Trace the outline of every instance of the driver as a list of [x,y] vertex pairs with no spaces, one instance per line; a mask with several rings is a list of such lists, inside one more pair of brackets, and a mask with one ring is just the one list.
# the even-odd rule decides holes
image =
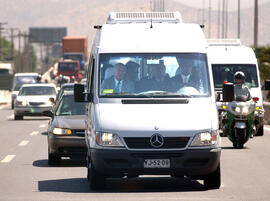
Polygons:
[[234,74],[234,93],[235,97],[242,96],[246,96],[248,101],[249,100],[251,99],[251,95],[249,89],[245,84],[244,86],[245,78],[245,74],[243,72],[239,71]]

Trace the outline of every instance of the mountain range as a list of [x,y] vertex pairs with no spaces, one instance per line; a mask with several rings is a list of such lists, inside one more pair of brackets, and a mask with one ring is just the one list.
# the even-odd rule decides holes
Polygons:
[[[87,35],[89,39],[89,45],[91,44],[95,31],[93,28],[94,25],[105,23],[109,12],[114,11],[151,11],[150,0],[66,0],[0,0],[1,9],[0,16],[0,22],[6,22],[9,24],[2,26],[5,28],[15,27],[28,32],[29,27],[68,27],[68,35]],[[179,11],[181,14],[184,22],[189,23],[202,23],[202,11],[196,8],[189,7],[172,0],[167,0],[165,6],[165,11]],[[258,39],[259,45],[270,45],[270,2],[259,6],[259,35]],[[241,40],[244,45],[253,45],[253,18],[254,8],[248,8],[241,10]],[[217,38],[218,13],[214,10],[211,14],[211,31],[209,36],[208,12],[205,12],[205,26],[204,30],[207,37]],[[235,38],[237,35],[237,12],[228,12],[228,27],[227,38]]]

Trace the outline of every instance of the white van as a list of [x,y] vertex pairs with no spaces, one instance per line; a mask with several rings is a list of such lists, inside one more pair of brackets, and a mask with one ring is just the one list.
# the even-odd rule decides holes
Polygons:
[[[209,58],[211,62],[213,74],[215,89],[216,93],[221,93],[224,80],[225,81],[234,83],[234,76],[235,72],[240,71],[244,72],[246,78],[245,83],[250,89],[251,96],[259,98],[257,103],[260,108],[256,113],[255,118],[255,123],[257,131],[255,135],[262,136],[263,134],[263,120],[264,116],[263,101],[259,73],[257,61],[256,57],[252,48],[242,45],[240,39],[208,39],[207,41],[209,46],[208,51]],[[220,100],[217,104],[218,109],[221,113],[222,109]]]
[[[204,184],[208,189],[220,187],[220,158],[221,150],[218,129],[218,115],[216,106],[213,80],[206,52],[207,44],[202,30],[199,25],[182,23],[178,13],[111,13],[106,25],[95,27],[99,29],[90,56],[87,78],[87,88],[85,93],[83,85],[76,84],[74,89],[76,101],[89,101],[87,128],[85,137],[88,150],[87,162],[88,178],[92,188],[103,188],[108,177],[135,177],[141,175],[170,175],[174,177],[186,176],[191,178],[204,180]],[[188,78],[190,82],[184,84],[180,73],[184,62],[193,72]],[[110,71],[113,67],[111,76],[105,77],[106,71]]]

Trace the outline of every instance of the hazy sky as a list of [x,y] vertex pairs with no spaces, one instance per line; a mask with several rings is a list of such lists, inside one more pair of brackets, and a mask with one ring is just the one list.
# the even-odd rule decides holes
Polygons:
[[[222,6],[222,4],[223,0],[174,0],[184,4],[185,4],[189,6],[200,8],[203,8],[203,4],[205,4],[205,8],[208,8],[209,6],[209,1],[211,1],[211,5],[212,9],[217,10],[218,8],[218,2],[220,2],[220,6]],[[256,0],[240,0],[241,7],[242,9],[245,8],[253,7],[254,5],[254,1]],[[238,6],[238,0],[228,0],[228,4],[229,10],[237,10]],[[259,4],[264,4],[262,3],[270,2],[270,0],[258,0]],[[166,0],[165,1],[166,3]]]

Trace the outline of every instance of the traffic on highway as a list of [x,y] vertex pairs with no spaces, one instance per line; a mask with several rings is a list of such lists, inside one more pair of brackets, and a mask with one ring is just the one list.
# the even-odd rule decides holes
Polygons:
[[180,12],[111,12],[104,24],[95,26],[96,36],[88,55],[87,36],[62,36],[62,57],[55,64],[53,70],[43,73],[15,73],[13,80],[9,102],[0,105],[0,172],[1,176],[0,189],[0,200],[166,200],[270,200],[269,188],[270,184],[270,147],[266,145],[270,139],[270,127],[266,124],[263,94],[270,90],[270,82],[266,80],[262,83],[256,57],[252,48],[243,45],[239,39],[206,39],[202,26],[183,22]]

